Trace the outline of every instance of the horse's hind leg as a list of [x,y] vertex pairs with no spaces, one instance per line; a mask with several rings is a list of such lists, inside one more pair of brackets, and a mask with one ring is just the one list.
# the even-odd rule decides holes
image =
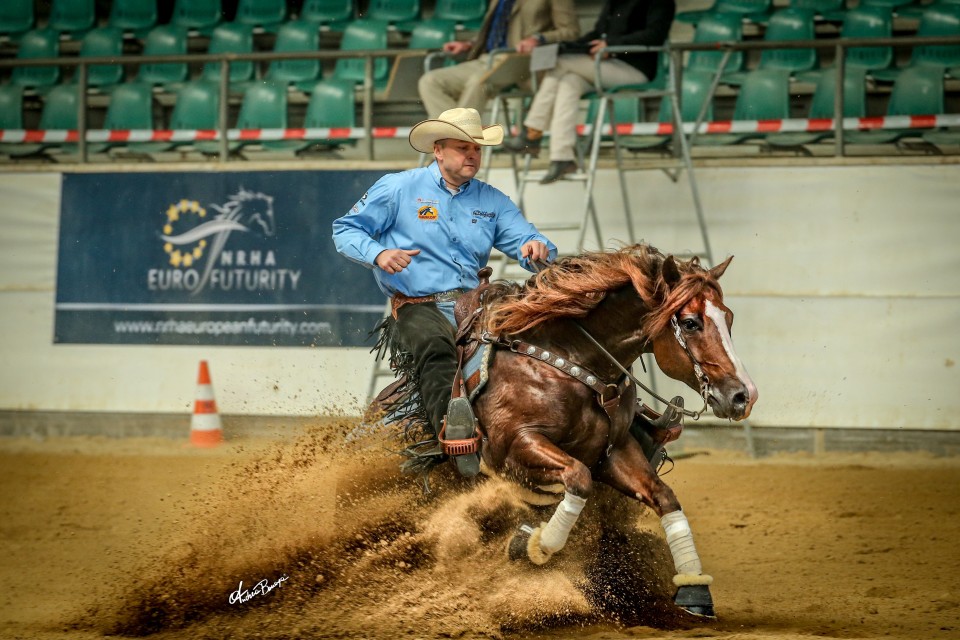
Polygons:
[[557,506],[550,520],[535,528],[525,527],[511,540],[509,551],[512,560],[526,556],[534,564],[543,564],[564,547],[570,532],[576,523],[592,489],[592,478],[587,467],[558,448],[546,438],[538,434],[530,434],[517,439],[507,455],[505,466],[507,472],[525,482],[537,484],[549,484],[562,483],[565,489],[564,498]]
[[713,604],[709,589],[713,577],[703,574],[701,561],[694,544],[691,528],[672,490],[659,477],[646,458],[639,444],[631,438],[626,438],[621,446],[614,448],[599,469],[597,480],[605,483],[627,495],[638,499],[653,508],[660,517],[668,545],[674,560],[676,573],[673,580],[678,589],[674,599],[677,605],[694,614],[714,617]]

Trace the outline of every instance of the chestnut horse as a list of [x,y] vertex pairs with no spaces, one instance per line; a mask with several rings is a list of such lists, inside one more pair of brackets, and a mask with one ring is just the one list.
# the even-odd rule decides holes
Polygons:
[[[675,564],[676,604],[695,614],[713,616],[709,585],[713,580],[703,572],[688,522],[673,491],[661,480],[631,428],[640,407],[635,379],[628,370],[641,355],[652,352],[661,371],[698,391],[717,417],[735,420],[748,418],[758,391],[736,354],[730,334],[734,314],[724,305],[719,280],[732,258],[707,271],[695,259],[680,261],[642,243],[611,252],[598,252],[560,259],[521,285],[497,281],[487,287],[472,315],[479,320],[469,329],[462,323],[460,338],[495,345],[485,384],[477,391],[474,377],[467,383],[482,439],[481,454],[484,465],[536,491],[564,495],[549,521],[538,528],[524,525],[510,544],[511,555],[542,564],[562,549],[597,481],[649,505],[660,517]],[[700,415],[674,406],[686,415]]]
[[485,292],[482,339],[500,345],[489,368],[487,385],[474,401],[475,414],[485,433],[481,457],[486,466],[531,487],[563,486],[564,497],[546,526],[524,529],[511,544],[539,565],[561,550],[596,482],[604,483],[652,508],[660,516],[676,568],[677,603],[695,614],[714,615],[708,587],[712,578],[703,574],[689,525],[674,492],[662,481],[630,429],[638,405],[637,389],[626,370],[643,354],[652,352],[661,371],[698,391],[717,417],[735,420],[747,419],[758,396],[756,387],[735,352],[730,332],[734,314],[724,305],[719,280],[732,258],[707,271],[695,259],[681,262],[646,245],[634,245],[615,252],[600,252],[562,259],[531,278],[524,286],[496,282]]

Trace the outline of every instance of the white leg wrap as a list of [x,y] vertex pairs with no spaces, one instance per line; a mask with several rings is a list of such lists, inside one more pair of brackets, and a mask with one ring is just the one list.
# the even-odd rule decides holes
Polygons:
[[549,554],[555,553],[565,546],[568,536],[586,503],[586,499],[578,497],[566,491],[563,500],[558,506],[550,520],[542,529],[540,537],[540,548]]
[[674,561],[677,574],[684,575],[702,575],[702,565],[694,544],[691,530],[686,517],[681,510],[666,514],[662,517],[661,521]]

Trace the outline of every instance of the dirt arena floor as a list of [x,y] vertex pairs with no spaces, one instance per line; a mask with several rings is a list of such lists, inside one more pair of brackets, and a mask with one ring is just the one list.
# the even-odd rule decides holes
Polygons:
[[705,451],[680,459],[667,477],[688,514],[706,572],[713,574],[716,621],[690,621],[670,605],[672,564],[656,518],[648,510],[603,490],[589,503],[566,549],[543,568],[506,560],[503,547],[518,524],[545,518],[520,501],[512,486],[495,477],[468,483],[444,468],[434,474],[430,496],[397,471],[397,458],[376,442],[343,443],[351,425],[345,421],[315,428],[296,441],[234,439],[214,450],[194,450],[181,441],[154,439],[0,439],[0,638],[75,640],[120,636],[227,639],[336,638],[588,638],[700,638],[786,640],[818,638],[960,639],[960,459],[914,454],[783,455],[754,460],[735,452]]

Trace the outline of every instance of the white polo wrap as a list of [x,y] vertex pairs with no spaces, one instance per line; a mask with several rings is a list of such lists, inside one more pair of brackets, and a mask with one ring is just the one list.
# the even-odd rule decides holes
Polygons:
[[691,530],[687,519],[683,511],[679,510],[662,516],[661,521],[674,561],[677,574],[698,575],[702,574],[702,565],[694,544]]
[[557,507],[549,522],[543,527],[540,536],[540,546],[542,550],[550,554],[556,553],[565,546],[567,539],[581,512],[586,503],[586,499],[574,495],[565,491],[564,498]]

